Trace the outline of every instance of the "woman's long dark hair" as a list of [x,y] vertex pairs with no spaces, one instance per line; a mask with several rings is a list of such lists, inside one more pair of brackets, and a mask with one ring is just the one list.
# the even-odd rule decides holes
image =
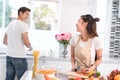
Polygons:
[[81,17],[83,21],[83,22],[87,22],[88,23],[86,28],[87,32],[89,35],[87,35],[91,38],[96,37],[94,36],[98,36],[96,28],[96,22],[97,22],[101,19],[97,18],[94,18],[89,14],[85,15],[82,15]]

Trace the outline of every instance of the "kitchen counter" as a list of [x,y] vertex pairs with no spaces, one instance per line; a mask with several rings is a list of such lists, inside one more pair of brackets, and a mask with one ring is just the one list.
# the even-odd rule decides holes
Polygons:
[[[39,59],[40,61],[67,61],[68,62],[70,61],[70,56],[67,56],[66,58],[63,58],[58,56],[59,54],[57,52],[51,52],[50,54],[48,53],[47,55],[45,51],[42,51],[40,52],[40,58]],[[0,46],[0,59],[4,59],[6,55],[6,46],[2,45]],[[33,60],[33,55],[32,55],[32,51],[26,51],[27,57],[28,60]],[[53,54],[55,55],[53,56]],[[54,53],[52,54],[52,53]],[[49,55],[48,54],[49,54]],[[51,55],[50,55],[51,54]]]
[[[70,58],[68,57],[64,58],[56,56],[54,57],[44,56],[40,56],[39,61],[39,68],[43,67],[41,66],[46,66],[46,65],[51,67],[58,68],[60,69],[58,70],[65,71],[69,71],[71,68]],[[6,74],[5,76],[6,68],[6,58],[5,60],[6,54],[1,52],[0,55],[0,64],[1,62],[0,68],[0,72],[1,70],[0,75],[0,80],[5,80],[5,78]],[[30,70],[32,70],[33,66],[33,55],[31,54],[27,54],[28,68]],[[15,80],[17,80],[16,78]]]
[[[44,56],[40,56],[39,60],[42,61],[64,61],[69,62],[70,61],[70,57],[67,56],[66,58],[58,57],[54,57]],[[33,60],[33,55],[31,54],[27,54],[27,59],[29,60]],[[6,54],[4,53],[0,53],[0,59],[4,59],[6,56]]]

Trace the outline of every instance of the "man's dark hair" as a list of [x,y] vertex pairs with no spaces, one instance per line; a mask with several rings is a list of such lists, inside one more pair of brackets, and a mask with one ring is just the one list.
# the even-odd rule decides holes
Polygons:
[[28,12],[32,11],[28,8],[26,7],[20,7],[18,10],[18,14],[19,16],[20,12],[25,13],[23,12],[30,11]]

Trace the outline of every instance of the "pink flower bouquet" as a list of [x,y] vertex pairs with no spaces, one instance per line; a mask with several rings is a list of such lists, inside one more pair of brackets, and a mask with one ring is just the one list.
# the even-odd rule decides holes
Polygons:
[[65,58],[68,52],[67,49],[67,47],[71,38],[72,34],[70,33],[62,33],[60,34],[56,34],[55,37],[57,41],[61,44],[63,45],[61,45],[62,49],[60,51],[61,55],[60,56],[64,58]]
[[71,33],[63,33],[59,34],[56,34],[55,37],[57,41],[61,44],[68,45],[72,35]]

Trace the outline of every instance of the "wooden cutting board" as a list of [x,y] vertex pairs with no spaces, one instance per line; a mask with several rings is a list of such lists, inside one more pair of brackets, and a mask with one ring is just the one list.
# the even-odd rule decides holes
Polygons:
[[74,78],[79,77],[86,79],[90,77],[89,76],[84,74],[79,74],[75,72],[69,72],[66,74],[68,74],[70,78]]

